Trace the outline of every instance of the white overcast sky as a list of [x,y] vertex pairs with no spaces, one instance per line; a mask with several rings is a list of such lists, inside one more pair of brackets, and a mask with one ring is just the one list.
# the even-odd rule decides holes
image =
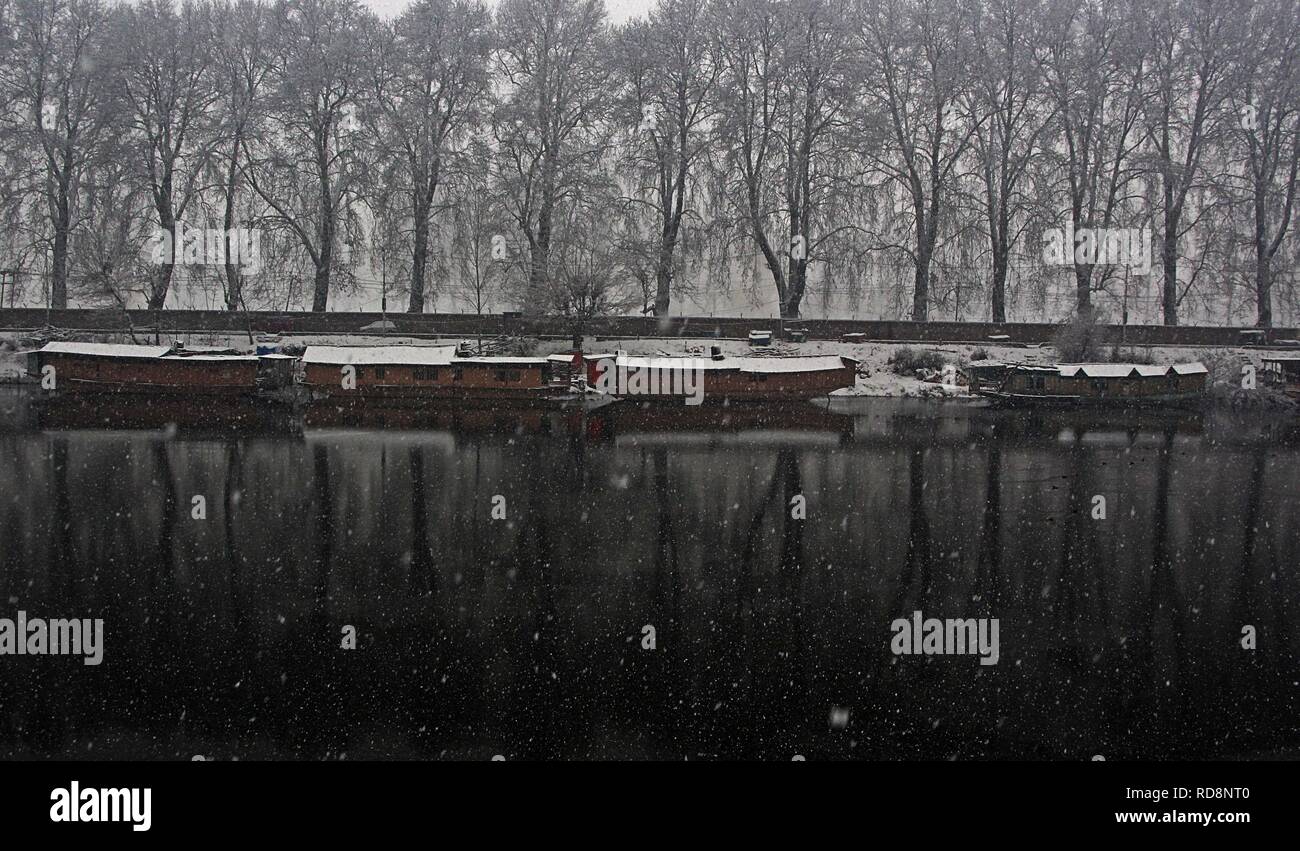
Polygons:
[[[642,17],[652,5],[653,0],[605,0],[606,9],[611,23],[620,23],[632,17]],[[390,17],[399,12],[408,4],[409,0],[362,0],[362,2],[383,17]],[[495,0],[487,0],[491,5],[495,5]]]

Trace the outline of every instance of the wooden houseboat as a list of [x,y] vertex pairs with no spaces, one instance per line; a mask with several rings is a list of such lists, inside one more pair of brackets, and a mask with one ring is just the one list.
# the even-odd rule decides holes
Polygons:
[[248,396],[292,386],[294,358],[281,355],[262,356],[187,351],[179,347],[67,342],[51,342],[28,355],[28,374],[53,398],[107,394],[207,396]]
[[855,386],[858,364],[856,360],[841,355],[784,357],[727,356],[715,345],[707,357],[663,356],[631,356],[626,353],[588,355],[572,354],[550,356],[557,372],[569,361],[571,371],[581,374],[587,386],[599,393],[623,399],[713,404],[758,401],[804,401],[829,395],[832,391]]
[[1017,364],[1008,366],[1005,375],[995,388],[981,386],[976,392],[999,404],[1033,406],[1128,405],[1180,405],[1196,403],[1205,396],[1208,368],[1198,362],[1184,364],[1158,365],[1107,363],[1040,365]]
[[552,381],[550,365],[545,357],[475,356],[456,346],[384,346],[360,347],[308,346],[302,357],[304,386],[308,389],[312,400],[349,403],[381,401],[385,405],[419,404],[436,399],[470,399],[531,402],[560,397],[570,392],[568,382]]
[[1286,353],[1284,354],[1271,354],[1262,356],[1266,385],[1284,393],[1290,398],[1300,400],[1300,353]]

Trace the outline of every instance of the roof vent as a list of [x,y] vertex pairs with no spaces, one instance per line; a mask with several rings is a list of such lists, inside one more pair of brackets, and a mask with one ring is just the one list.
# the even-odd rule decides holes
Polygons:
[[719,345],[710,345],[710,356],[712,360],[721,360],[725,357],[722,352],[722,347]]
[[466,340],[457,344],[455,351],[455,355],[458,357],[471,357],[473,354],[472,342]]

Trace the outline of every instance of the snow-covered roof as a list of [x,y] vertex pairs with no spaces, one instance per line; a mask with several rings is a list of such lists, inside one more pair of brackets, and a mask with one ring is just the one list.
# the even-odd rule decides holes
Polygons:
[[474,356],[454,358],[454,363],[475,363],[493,365],[513,365],[536,366],[546,363],[547,358],[522,356]]
[[430,347],[426,346],[395,346],[345,347],[312,345],[305,349],[302,359],[305,364],[344,365],[404,365],[437,366],[450,364],[454,356],[455,346]]
[[840,369],[857,362],[851,359],[834,356],[780,357],[736,358],[735,360],[744,362],[740,371],[746,373],[789,373],[822,371]]
[[64,342],[48,342],[38,351],[42,353],[127,358],[159,358],[172,351],[171,346],[149,346],[99,343]]
[[172,352],[164,356],[166,361],[201,362],[255,361],[259,358],[254,355],[228,354],[221,354],[179,355]]
[[354,347],[308,346],[304,352],[302,359],[305,364],[338,365],[430,366],[451,366],[463,364],[538,366],[545,363],[547,359],[538,357],[498,356],[456,357],[456,346],[358,346]]
[[1090,378],[1123,378],[1135,375],[1141,377],[1159,377],[1168,375],[1171,369],[1178,375],[1199,374],[1208,373],[1207,367],[1198,362],[1184,364],[1162,365],[1119,363],[1060,364],[1056,367],[1062,377],[1075,377],[1080,374]]
[[810,372],[840,369],[857,363],[854,359],[837,355],[789,357],[734,357],[728,356],[720,358],[663,356],[649,357],[620,355],[615,358],[616,366],[631,369],[669,369],[676,368],[737,371],[744,373],[765,374]]
[[[574,354],[570,353],[557,353],[547,356],[546,360],[553,363],[564,363],[568,364],[573,362]],[[582,354],[583,361],[592,361],[616,357],[613,353],[597,353],[595,354]]]

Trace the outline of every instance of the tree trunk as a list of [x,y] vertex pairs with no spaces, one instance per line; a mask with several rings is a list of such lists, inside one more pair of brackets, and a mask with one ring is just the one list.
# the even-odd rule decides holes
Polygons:
[[[1165,195],[1164,231],[1162,235],[1161,262],[1163,273],[1163,308],[1164,324],[1170,326],[1178,325],[1177,250],[1177,234],[1181,213],[1174,207],[1171,192],[1167,189]],[[1168,183],[1167,176],[1164,182]]]
[[335,225],[327,185],[322,188],[321,211],[321,223],[318,231],[319,241],[319,253],[315,273],[312,312],[326,312],[328,303]]
[[[1092,312],[1091,297],[1091,279],[1092,265],[1074,264],[1074,269],[1076,280],[1076,313],[1080,316],[1088,315]],[[1073,245],[1067,245],[1066,249],[1073,255]]]
[[[183,258],[183,247],[175,245],[174,239],[168,242],[172,247],[171,256],[165,257],[156,272],[153,285],[151,288],[147,305],[149,310],[159,310],[163,308],[169,291],[174,268],[175,258],[179,252]],[[160,225],[163,232],[175,235],[175,220],[170,209],[170,204],[159,204],[158,209]]]
[[1162,243],[1161,255],[1163,274],[1163,298],[1164,306],[1163,310],[1164,324],[1170,326],[1178,325],[1177,259],[1175,242],[1171,240],[1167,231]]
[[415,226],[412,262],[412,272],[408,313],[423,313],[425,298],[425,283],[429,236],[428,205],[419,203],[415,212]]
[[996,323],[1002,323],[1006,321],[1005,299],[1005,289],[1007,274],[1007,256],[1004,250],[995,250],[993,260],[993,275],[991,297],[992,321]]
[[807,259],[791,260],[790,267],[790,273],[786,301],[782,304],[781,315],[782,319],[798,319],[800,315],[801,302],[805,292],[807,269]]
[[1272,304],[1270,259],[1265,252],[1264,246],[1257,244],[1256,251],[1256,277],[1255,286],[1257,306],[1257,326],[1261,328],[1272,328]]
[[67,309],[67,270],[68,236],[67,226],[61,222],[56,224],[52,254],[52,275],[50,297],[50,306],[54,309]]

